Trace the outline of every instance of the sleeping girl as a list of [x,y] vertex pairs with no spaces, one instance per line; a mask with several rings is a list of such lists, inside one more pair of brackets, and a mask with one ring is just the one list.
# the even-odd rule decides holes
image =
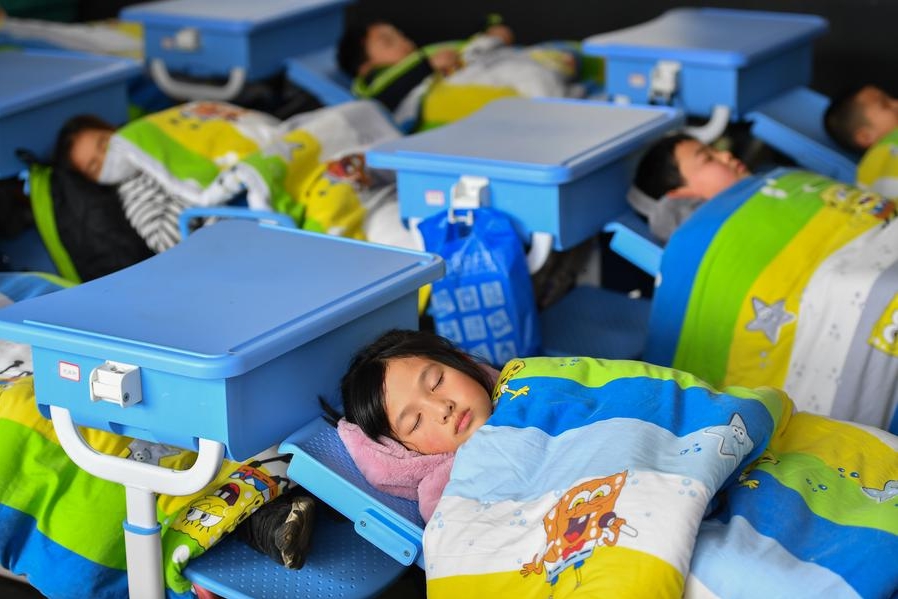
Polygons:
[[[778,589],[781,596],[849,596],[888,597],[898,582],[898,567],[890,557],[898,547],[898,524],[893,513],[898,480],[898,438],[882,431],[794,411],[788,396],[773,389],[729,388],[719,391],[687,373],[636,362],[560,357],[511,360],[494,381],[489,372],[445,340],[424,332],[391,331],[355,356],[342,382],[345,417],[373,444],[390,438],[418,456],[452,456],[451,472],[425,528],[423,543],[429,597],[490,596],[541,597],[552,596],[677,597],[703,591],[703,596],[754,597],[759,589]],[[358,452],[361,441],[353,437],[349,453]]]

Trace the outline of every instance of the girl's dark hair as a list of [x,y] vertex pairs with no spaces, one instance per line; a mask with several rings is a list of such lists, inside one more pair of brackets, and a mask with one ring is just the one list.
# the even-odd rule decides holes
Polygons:
[[395,358],[418,357],[429,359],[455,369],[474,379],[490,394],[492,390],[492,381],[486,370],[468,354],[457,348],[448,340],[431,332],[393,329],[387,332],[354,356],[346,373],[342,378],[341,387],[345,417],[350,422],[358,425],[367,436],[375,440],[380,436],[395,438],[386,414],[384,381],[388,361]]
[[650,148],[642,157],[637,167],[634,179],[634,185],[644,193],[654,199],[659,200],[670,191],[685,185],[685,181],[682,176],[675,155],[675,147],[683,141],[694,140],[692,136],[682,133],[677,133],[663,138]]
[[64,123],[57,135],[52,162],[57,166],[71,170],[75,170],[71,160],[71,152],[76,136],[84,130],[104,130],[115,131],[116,127],[104,120],[94,115],[88,114],[81,114],[73,117]]
[[366,40],[371,27],[387,23],[381,19],[360,24],[353,25],[346,27],[337,47],[337,64],[342,71],[351,78],[358,76],[361,67],[368,59],[366,48]]

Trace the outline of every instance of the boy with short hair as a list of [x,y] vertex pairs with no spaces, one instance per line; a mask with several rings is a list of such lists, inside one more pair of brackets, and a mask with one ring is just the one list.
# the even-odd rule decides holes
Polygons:
[[872,84],[855,88],[833,100],[824,115],[824,125],[829,135],[838,143],[847,149],[863,153],[857,172],[857,185],[890,198],[898,198],[898,99]]
[[751,174],[745,165],[730,152],[717,150],[688,135],[680,133],[663,138],[648,150],[639,162],[633,185],[650,199],[633,207],[647,219],[652,233],[661,240],[666,242],[674,231],[702,205],[737,182]]

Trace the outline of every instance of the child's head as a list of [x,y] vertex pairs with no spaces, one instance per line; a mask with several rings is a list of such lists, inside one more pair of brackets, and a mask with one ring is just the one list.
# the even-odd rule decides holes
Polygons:
[[115,131],[114,127],[105,121],[93,115],[78,115],[68,120],[63,126],[58,134],[54,154],[54,164],[79,172],[92,181],[98,181],[105,159],[110,137]]
[[868,85],[854,89],[833,99],[824,115],[824,125],[827,132],[841,146],[854,151],[863,151],[877,142],[887,134],[898,127],[898,100],[876,86]]
[[483,424],[492,412],[492,383],[486,371],[466,353],[453,346],[448,340],[429,332],[401,330],[391,330],[356,354],[342,380],[342,394],[346,419],[360,427],[365,434],[374,439],[381,435],[395,439],[410,449],[425,454],[453,452]]
[[749,174],[746,166],[729,152],[716,150],[686,134],[675,134],[664,138],[649,149],[639,163],[634,180],[635,186],[652,198],[659,199],[664,196],[680,199],[709,199],[728,188]]
[[345,73],[352,77],[360,75],[364,76],[374,68],[396,64],[415,51],[418,47],[393,25],[379,20],[366,25],[347,28],[338,44],[338,64]]

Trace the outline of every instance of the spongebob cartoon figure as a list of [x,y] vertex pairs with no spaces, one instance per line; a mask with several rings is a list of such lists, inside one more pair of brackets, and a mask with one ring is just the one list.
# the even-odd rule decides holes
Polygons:
[[510,380],[524,369],[526,363],[521,360],[512,360],[504,368],[501,376],[493,390],[492,400],[494,404],[505,392],[509,390],[508,384]]
[[613,510],[627,477],[627,471],[606,477],[589,480],[569,489],[544,517],[543,521],[546,537],[546,543],[541,556],[537,553],[531,562],[524,564],[520,572],[525,577],[531,573],[541,574],[545,566],[547,581],[553,589],[561,573],[570,566],[574,566],[578,587],[581,582],[580,568],[586,559],[591,556],[597,546],[616,546],[621,532],[635,537],[638,531],[627,525],[626,519],[617,516]]
[[241,497],[241,490],[238,484],[230,482],[223,485],[210,494],[196,499],[189,504],[182,517],[172,524],[172,528],[185,533],[199,543],[202,547],[207,548],[213,544],[213,537],[221,537],[220,525],[227,516],[230,509],[235,507]]

